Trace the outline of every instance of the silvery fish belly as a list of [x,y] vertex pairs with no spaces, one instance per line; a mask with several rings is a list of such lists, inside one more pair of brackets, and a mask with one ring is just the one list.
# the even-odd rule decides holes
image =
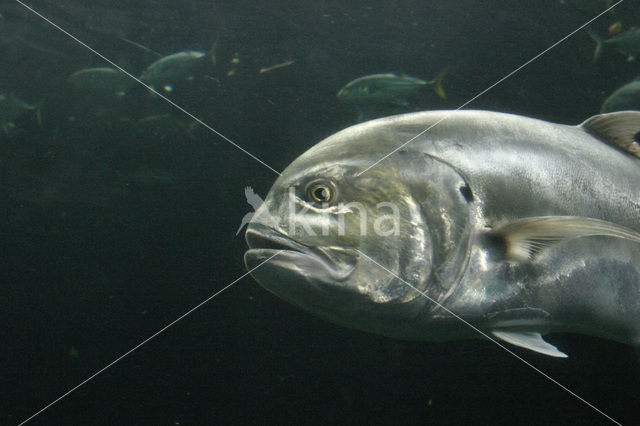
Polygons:
[[279,177],[247,227],[245,263],[254,278],[267,290],[311,313],[338,324],[398,338],[442,341],[480,337],[483,333],[538,352],[557,357],[567,356],[541,337],[550,332],[582,333],[640,346],[640,163],[637,136],[640,129],[640,112],[620,112],[595,116],[578,126],[561,125],[515,115],[481,111],[431,111],[394,116],[355,125],[328,137],[296,159]]

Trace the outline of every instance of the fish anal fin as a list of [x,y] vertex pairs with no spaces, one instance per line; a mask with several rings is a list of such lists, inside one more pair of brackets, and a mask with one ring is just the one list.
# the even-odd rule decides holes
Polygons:
[[563,358],[567,358],[568,355],[560,351],[554,346],[544,340],[540,333],[536,332],[515,332],[509,331],[495,330],[490,333],[499,339],[509,343],[535,352],[554,357]]
[[606,236],[626,239],[640,243],[640,233],[625,227],[609,222],[597,219],[572,216],[542,216],[519,219],[498,227],[491,232],[494,237],[498,237],[504,244],[506,257],[511,260],[523,261],[532,259],[551,246],[576,238],[594,236]]
[[640,158],[640,146],[638,138],[638,134],[640,131],[640,111],[623,111],[597,115],[590,118],[580,125],[588,133],[606,143],[633,155]]

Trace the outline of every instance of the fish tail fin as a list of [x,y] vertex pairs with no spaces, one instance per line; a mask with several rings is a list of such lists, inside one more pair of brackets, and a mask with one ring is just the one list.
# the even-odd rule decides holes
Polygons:
[[430,83],[433,84],[434,92],[435,90],[436,95],[442,99],[446,99],[448,97],[447,96],[442,86],[442,81],[448,72],[450,67],[448,64]]
[[596,44],[593,57],[593,63],[596,63],[597,61],[600,57],[602,52],[603,46],[603,40],[601,36],[594,32],[591,28],[592,27],[587,27],[587,32],[589,36],[593,39]]
[[37,103],[34,106],[36,121],[39,127],[42,128],[43,124],[42,119],[42,107],[44,103],[44,100],[42,100]]
[[220,33],[218,33],[211,47],[207,53],[206,55],[209,59],[214,68],[217,66],[217,55],[216,57],[219,42],[220,38]]
[[29,103],[21,99],[14,94],[12,91],[9,95],[9,99],[20,107],[26,110],[32,111],[39,115],[41,110],[45,100],[41,100],[34,104]]

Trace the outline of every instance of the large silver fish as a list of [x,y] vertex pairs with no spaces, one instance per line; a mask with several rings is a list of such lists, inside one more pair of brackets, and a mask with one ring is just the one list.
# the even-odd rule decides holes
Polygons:
[[[249,224],[245,237],[250,248],[245,255],[246,266],[262,286],[289,302],[336,324],[400,338],[441,341],[481,337],[477,330],[525,348],[556,357],[567,356],[542,338],[546,332],[582,333],[640,346],[640,162],[635,136],[640,129],[640,112],[623,112],[595,116],[578,126],[555,124],[521,116],[481,111],[435,111],[400,115],[359,124],[332,135],[303,154],[284,170]],[[415,136],[414,140],[367,171],[371,165]]]

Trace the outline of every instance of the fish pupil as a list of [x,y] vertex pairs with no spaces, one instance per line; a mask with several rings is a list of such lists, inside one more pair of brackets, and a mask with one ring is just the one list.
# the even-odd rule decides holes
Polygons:
[[314,192],[314,197],[316,200],[323,201],[327,201],[329,197],[328,189],[324,188],[320,187],[321,188],[317,188]]

